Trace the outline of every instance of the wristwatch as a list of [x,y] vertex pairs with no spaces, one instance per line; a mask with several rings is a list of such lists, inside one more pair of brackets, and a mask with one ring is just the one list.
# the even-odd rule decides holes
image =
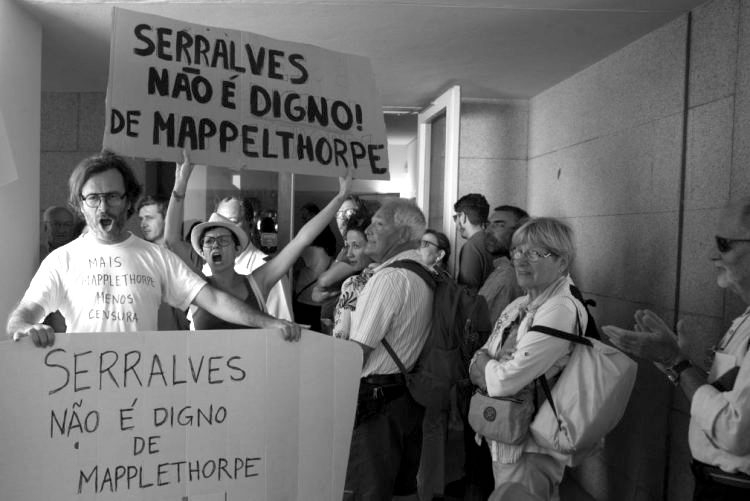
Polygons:
[[665,372],[667,377],[670,381],[675,386],[679,384],[680,376],[683,371],[692,366],[689,360],[685,359],[668,368]]

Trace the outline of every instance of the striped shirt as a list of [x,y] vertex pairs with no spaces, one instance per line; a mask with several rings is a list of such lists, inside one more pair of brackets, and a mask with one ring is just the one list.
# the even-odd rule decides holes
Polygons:
[[386,338],[408,371],[413,367],[423,347],[431,328],[433,291],[418,275],[408,270],[388,267],[393,262],[405,259],[419,260],[418,251],[410,250],[398,254],[380,265],[361,292],[355,310],[352,314],[350,340],[356,341],[373,349],[362,370],[362,377],[374,374],[394,374],[399,372],[398,367],[380,342]]

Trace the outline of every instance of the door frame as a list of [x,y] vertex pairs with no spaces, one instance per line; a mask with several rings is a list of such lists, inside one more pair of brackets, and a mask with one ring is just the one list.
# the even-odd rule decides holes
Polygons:
[[[460,86],[456,85],[447,90],[439,96],[427,107],[418,114],[418,156],[416,202],[423,212],[427,221],[429,220],[431,145],[432,122],[444,115],[446,120],[445,131],[445,162],[443,192],[443,214],[441,231],[448,236],[452,249],[456,250],[456,233],[452,223],[453,205],[457,199],[458,193],[459,144],[460,136],[460,107],[461,93]],[[450,271],[454,270],[457,259],[457,253],[452,251],[449,266]]]

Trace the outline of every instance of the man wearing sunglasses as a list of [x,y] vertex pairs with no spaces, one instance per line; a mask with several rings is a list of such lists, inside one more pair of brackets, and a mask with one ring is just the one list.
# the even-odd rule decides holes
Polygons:
[[292,323],[276,319],[249,307],[243,302],[208,285],[173,253],[157,245],[138,238],[125,229],[126,221],[134,212],[141,188],[131,169],[122,158],[108,152],[81,161],[71,175],[69,204],[85,218],[89,230],[87,234],[52,252],[42,263],[19,304],[9,317],[6,332],[16,340],[29,336],[37,347],[52,346],[56,334],[50,326],[40,323],[46,314],[59,309],[66,319],[68,332],[128,332],[157,330],[157,310],[162,301],[184,311],[191,302],[225,320],[243,325],[281,329],[287,340],[298,340],[300,335],[299,327]]
[[[750,500],[750,307],[734,322],[715,347],[710,365],[690,354],[702,353],[701,346],[711,334],[694,335],[682,319],[677,324],[677,335],[652,311],[640,310],[635,313],[635,331],[627,330],[607,325],[602,329],[616,346],[628,352],[651,361],[684,393],[690,403],[689,444],[693,460],[691,466],[695,479],[694,500]],[[717,274],[718,286],[736,293],[746,305],[750,304],[750,199],[745,199],[727,207],[722,213],[714,239],[716,247],[711,258]]]

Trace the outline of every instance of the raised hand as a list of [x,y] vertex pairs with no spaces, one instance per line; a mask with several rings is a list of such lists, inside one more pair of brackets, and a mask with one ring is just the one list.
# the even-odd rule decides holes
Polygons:
[[175,172],[175,189],[178,193],[183,195],[189,179],[195,165],[190,162],[188,152],[183,148],[182,153],[183,159],[181,163],[176,163]]
[[348,196],[351,191],[351,187],[353,179],[352,174],[351,168],[347,173],[346,177],[339,177],[339,186],[340,184],[339,194],[345,197]]

